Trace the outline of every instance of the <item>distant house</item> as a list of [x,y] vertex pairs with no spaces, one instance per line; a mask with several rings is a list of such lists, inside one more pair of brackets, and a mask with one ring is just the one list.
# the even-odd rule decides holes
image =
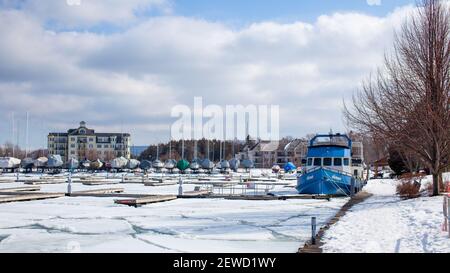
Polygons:
[[241,160],[248,158],[254,162],[255,168],[269,168],[276,164],[283,166],[288,162],[292,162],[298,166],[302,166],[302,160],[306,156],[307,146],[307,140],[299,139],[290,140],[285,139],[278,141],[259,141],[252,145],[246,145],[242,151],[236,156]]
[[48,138],[48,153],[51,155],[55,155],[59,154],[66,161],[71,158],[82,160],[86,159],[93,160],[99,159],[102,160],[108,160],[122,156],[130,160],[131,154],[130,150],[131,136],[127,133],[97,133],[92,129],[86,127],[86,122],[82,121],[77,129],[70,129],[64,133],[49,133]]

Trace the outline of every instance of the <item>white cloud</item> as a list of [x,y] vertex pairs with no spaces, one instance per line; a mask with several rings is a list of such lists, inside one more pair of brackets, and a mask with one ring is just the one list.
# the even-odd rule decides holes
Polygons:
[[[136,143],[143,144],[167,137],[169,133],[171,107],[180,103],[192,105],[194,96],[203,96],[205,104],[280,104],[282,135],[302,136],[307,133],[343,129],[341,114],[341,100],[355,91],[361,81],[382,62],[383,54],[392,43],[393,29],[411,7],[400,9],[383,18],[354,13],[339,13],[321,16],[313,23],[296,22],[292,23],[260,22],[236,30],[220,23],[185,17],[165,16],[140,19],[119,33],[103,34],[88,32],[57,32],[45,29],[42,19],[50,4],[41,7],[29,6],[22,10],[0,9],[0,60],[0,115],[4,121],[0,128],[0,143],[9,137],[7,118],[11,112],[22,113],[28,111],[49,123],[50,128],[74,127],[79,120],[87,120],[89,124],[105,130],[117,130],[123,122],[123,130],[132,131]],[[93,23],[108,19],[112,22],[135,20],[132,10],[141,4],[149,1],[120,1],[124,11],[105,5],[106,1],[97,1],[98,14],[72,14],[57,5],[53,14],[65,24]],[[83,0],[82,6],[90,2]]]

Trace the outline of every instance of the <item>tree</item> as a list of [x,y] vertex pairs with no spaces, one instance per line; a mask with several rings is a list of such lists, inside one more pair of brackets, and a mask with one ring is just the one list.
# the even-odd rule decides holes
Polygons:
[[449,164],[450,141],[449,122],[450,102],[449,98],[450,86],[450,17],[449,6],[438,0],[424,0],[418,7],[416,12],[403,24],[401,29],[396,35],[392,55],[386,55],[384,65],[375,76],[364,82],[361,91],[353,96],[353,109],[344,106],[344,114],[349,124],[360,131],[384,139],[390,144],[407,154],[416,158],[429,169],[433,177],[433,195],[439,195],[439,186],[443,171]]

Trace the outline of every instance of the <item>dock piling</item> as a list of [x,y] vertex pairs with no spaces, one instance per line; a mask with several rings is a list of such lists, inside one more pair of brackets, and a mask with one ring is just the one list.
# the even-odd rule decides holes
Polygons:
[[67,193],[69,197],[72,193],[72,174],[73,173],[69,172],[68,178],[68,182]]
[[311,230],[312,232],[311,237],[311,241],[312,245],[316,245],[316,217],[312,217],[311,220]]

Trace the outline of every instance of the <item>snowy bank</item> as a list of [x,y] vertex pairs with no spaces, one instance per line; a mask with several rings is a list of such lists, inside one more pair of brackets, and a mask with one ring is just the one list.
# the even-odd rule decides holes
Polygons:
[[444,197],[425,197],[409,200],[402,200],[395,194],[398,181],[385,179],[386,180],[370,180],[365,190],[374,195],[364,202],[354,206],[339,222],[328,230],[323,238],[323,252],[346,253],[419,253],[450,252],[450,240],[447,233],[442,231],[443,217],[442,206]]

